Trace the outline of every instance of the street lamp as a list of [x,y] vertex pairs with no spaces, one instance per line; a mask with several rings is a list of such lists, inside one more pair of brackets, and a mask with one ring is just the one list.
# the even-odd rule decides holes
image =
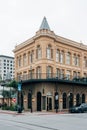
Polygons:
[[58,100],[59,96],[58,98],[58,92],[56,92],[55,95],[55,101],[56,113],[58,112]]
[[[18,83],[18,105],[20,108],[20,112],[21,114],[22,106],[22,96],[21,98],[22,94],[22,89],[21,91],[22,87],[22,79],[20,83]],[[19,110],[18,109],[18,111],[19,111]]]
[[[30,104],[31,107],[31,114],[32,112],[32,89],[29,90],[31,96],[30,101],[31,106]],[[30,77],[32,80],[32,66],[30,66]],[[32,81],[31,83],[31,88],[32,86]]]
[[32,89],[31,91],[31,114],[32,112]]
[[59,96],[57,90],[57,81],[55,81],[56,92],[55,93],[55,102],[56,114],[58,111],[58,100]]

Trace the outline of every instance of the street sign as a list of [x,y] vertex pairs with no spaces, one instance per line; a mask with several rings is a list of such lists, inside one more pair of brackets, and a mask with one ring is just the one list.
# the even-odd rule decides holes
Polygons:
[[18,91],[21,91],[21,85],[22,84],[18,83]]

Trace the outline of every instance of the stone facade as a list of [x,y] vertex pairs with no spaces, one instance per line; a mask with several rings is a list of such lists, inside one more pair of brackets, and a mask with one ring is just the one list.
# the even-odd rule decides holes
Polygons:
[[[38,31],[37,31],[35,36],[21,44],[15,47],[14,51],[15,57],[15,77],[19,82],[22,81],[23,103],[25,109],[27,110],[31,109],[31,104],[32,106],[33,111],[35,111],[47,110],[53,111],[56,109],[60,110],[67,109],[72,106],[83,102],[87,102],[87,78],[87,46],[82,43],[78,43],[62,37],[55,35],[55,33],[48,28],[44,28],[44,26]],[[55,98],[57,93],[58,95],[58,99]],[[31,99],[32,97],[32,103],[31,101],[30,103]],[[28,94],[31,93],[31,95]]]

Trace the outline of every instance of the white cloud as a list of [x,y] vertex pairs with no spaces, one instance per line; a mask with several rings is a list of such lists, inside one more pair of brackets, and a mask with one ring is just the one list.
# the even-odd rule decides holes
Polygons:
[[86,45],[87,43],[87,19],[86,15],[87,9],[87,1],[85,0],[42,0],[44,1],[38,0],[0,0],[0,46],[0,54],[9,55],[13,55],[12,50],[14,49],[15,45],[20,43],[32,37],[39,28],[41,23],[44,16],[46,16],[50,27],[57,35],[59,35],[63,36],[72,40],[79,41],[77,42],[83,41]]

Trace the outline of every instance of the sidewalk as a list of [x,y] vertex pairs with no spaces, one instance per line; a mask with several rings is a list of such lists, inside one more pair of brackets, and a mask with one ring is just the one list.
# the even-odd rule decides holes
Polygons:
[[28,115],[49,115],[62,114],[67,114],[69,112],[62,112],[64,111],[60,112],[56,112],[58,113],[54,112],[47,112],[49,111],[45,112],[40,111],[42,112],[32,112],[32,113],[28,111],[23,111],[22,113],[18,113],[17,111],[3,110],[0,110],[0,113],[5,114],[11,114],[18,115],[19,114],[26,115],[30,114]]
[[5,110],[1,110],[0,108],[0,113],[5,114],[16,114],[18,112],[16,111]]

